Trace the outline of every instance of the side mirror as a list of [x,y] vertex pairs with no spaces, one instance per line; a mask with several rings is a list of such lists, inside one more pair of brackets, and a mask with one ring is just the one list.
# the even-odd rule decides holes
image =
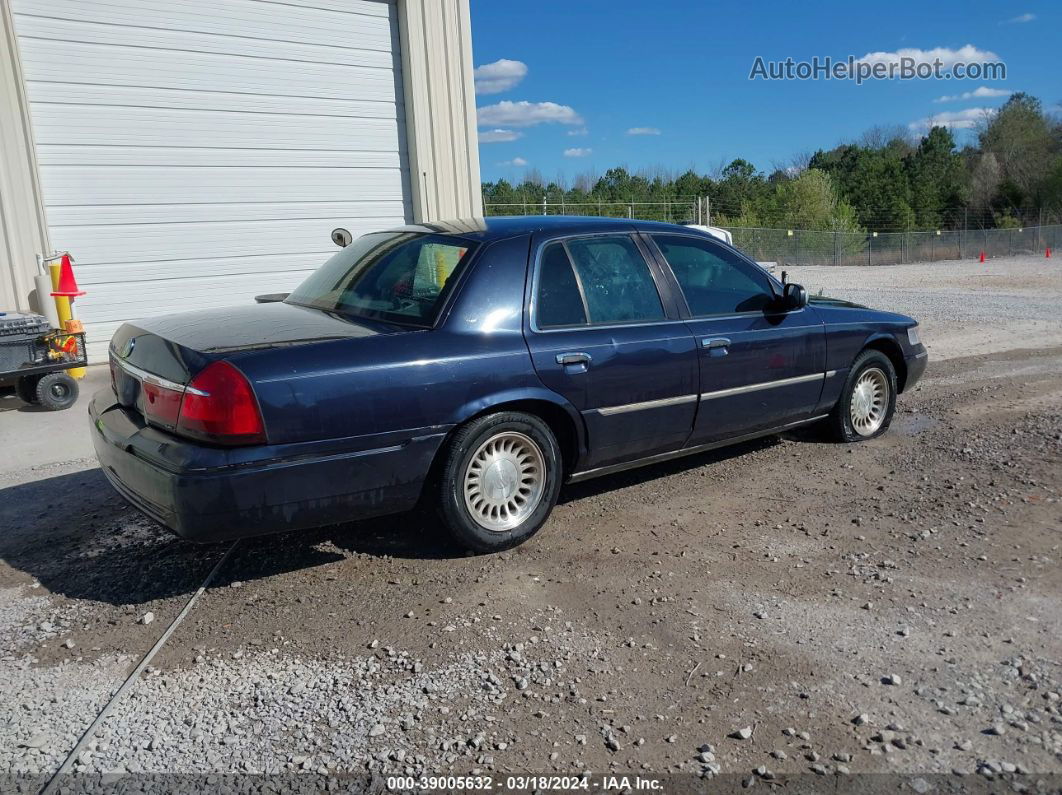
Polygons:
[[255,296],[255,302],[261,304],[279,302],[283,302],[291,293],[274,293],[272,294],[264,294]]
[[783,302],[786,309],[799,309],[808,306],[808,295],[806,290],[802,285],[790,282],[785,284],[784,289],[784,298]]
[[331,240],[338,246],[342,248],[347,246],[353,241],[352,234],[346,229],[341,227],[334,229],[331,233]]

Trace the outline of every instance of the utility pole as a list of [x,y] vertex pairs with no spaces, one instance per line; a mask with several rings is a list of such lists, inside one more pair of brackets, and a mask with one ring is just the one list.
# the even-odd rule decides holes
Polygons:
[[706,194],[705,198],[706,206],[706,211],[705,226],[711,226],[710,203],[710,196]]

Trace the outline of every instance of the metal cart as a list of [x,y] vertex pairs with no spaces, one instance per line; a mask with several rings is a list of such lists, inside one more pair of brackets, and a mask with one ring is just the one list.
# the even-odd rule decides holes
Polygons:
[[63,332],[52,329],[42,330],[34,316],[0,313],[0,320],[5,321],[0,332],[0,382],[14,382],[18,396],[25,402],[39,405],[46,409],[55,411],[68,408],[78,399],[78,382],[64,371],[85,365],[87,361],[84,334]]

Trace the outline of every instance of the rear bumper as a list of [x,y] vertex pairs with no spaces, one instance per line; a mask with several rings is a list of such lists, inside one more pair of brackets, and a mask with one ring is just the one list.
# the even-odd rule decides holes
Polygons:
[[906,391],[912,388],[922,377],[926,369],[928,361],[928,351],[923,350],[912,356],[905,357],[905,363],[907,372],[903,390]]
[[445,435],[445,428],[293,445],[234,448],[215,448],[190,442],[145,425],[138,414],[128,412],[116,402],[112,390],[106,389],[96,394],[89,407],[93,444],[104,473],[119,494],[144,513],[190,541],[211,542],[326,525],[404,511],[416,504],[433,457]]

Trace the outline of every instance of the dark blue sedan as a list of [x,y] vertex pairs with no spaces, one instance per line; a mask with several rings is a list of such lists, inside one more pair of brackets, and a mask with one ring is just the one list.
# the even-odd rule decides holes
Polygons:
[[109,351],[113,386],[96,394],[90,409],[95,449],[107,478],[127,500],[188,540],[211,541],[343,522],[430,505],[461,544],[483,552],[523,542],[545,523],[564,484],[821,421],[846,443],[871,439],[889,428],[897,395],[913,385],[925,370],[927,356],[912,318],[817,296],[810,299],[800,285],[779,282],[734,248],[704,233],[669,224],[594,218],[518,217],[412,226],[366,235],[345,246],[289,295],[233,309],[199,311],[125,324],[115,334]]

